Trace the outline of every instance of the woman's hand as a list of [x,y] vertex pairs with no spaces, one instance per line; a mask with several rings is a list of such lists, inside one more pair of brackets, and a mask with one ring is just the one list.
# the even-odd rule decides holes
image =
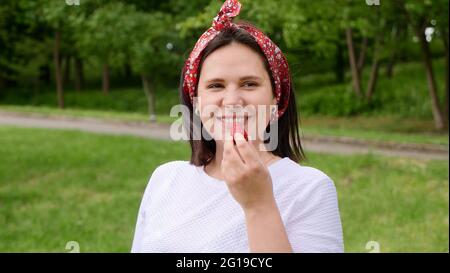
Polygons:
[[254,145],[246,141],[244,137],[241,133],[234,133],[234,139],[237,145],[234,145],[232,137],[225,139],[222,165],[222,171],[229,190],[234,198],[244,210],[249,246],[251,252],[292,252],[292,248],[289,241],[284,224],[274,198],[272,182],[268,168],[266,167]]
[[244,211],[257,210],[264,208],[271,208],[275,203],[271,177],[267,167],[261,159],[257,150],[251,143],[246,141],[244,137],[240,132],[234,133],[235,146],[233,142],[233,137],[225,139],[223,157],[221,166],[224,177],[230,192],[236,201],[240,204]]

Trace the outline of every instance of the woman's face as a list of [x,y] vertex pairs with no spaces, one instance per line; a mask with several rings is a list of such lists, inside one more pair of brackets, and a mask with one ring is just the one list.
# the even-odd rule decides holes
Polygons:
[[[276,105],[276,100],[273,94],[270,78],[264,66],[263,60],[261,56],[250,48],[240,43],[233,42],[230,44],[220,48],[211,53],[204,61],[202,67],[198,84],[198,97],[200,101],[199,108],[201,113],[200,117],[204,127],[213,138],[217,141],[223,140],[230,127],[233,122],[237,123],[248,132],[249,138],[255,140],[257,135],[261,134],[266,128],[270,118],[270,105]],[[229,111],[229,106],[237,112],[233,116],[233,111]]]

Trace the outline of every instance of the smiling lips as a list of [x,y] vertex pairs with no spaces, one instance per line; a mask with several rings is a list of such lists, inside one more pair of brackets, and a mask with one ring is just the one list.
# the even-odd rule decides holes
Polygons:
[[233,113],[233,124],[231,132],[232,137],[233,135],[233,139],[235,142],[234,135],[235,133],[239,133],[243,135],[246,141],[248,141],[248,137],[247,133],[244,128],[241,127],[240,123],[243,119],[241,116],[238,120],[238,118],[236,118],[236,113]]
[[235,112],[230,116],[219,116],[215,118],[219,120],[219,121],[224,122],[225,122],[227,128],[230,128],[230,132],[232,137],[233,137],[233,141],[235,141],[234,136],[235,133],[239,133],[243,135],[246,141],[248,141],[248,135],[246,131],[242,126],[243,123],[245,119],[248,119],[248,117],[240,115],[238,117]]

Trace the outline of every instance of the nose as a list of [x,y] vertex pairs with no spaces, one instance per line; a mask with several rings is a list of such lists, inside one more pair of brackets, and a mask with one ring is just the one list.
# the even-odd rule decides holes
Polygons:
[[222,99],[222,105],[225,106],[229,105],[230,106],[234,106],[238,105],[243,106],[244,101],[238,88],[233,87],[229,87],[225,92]]

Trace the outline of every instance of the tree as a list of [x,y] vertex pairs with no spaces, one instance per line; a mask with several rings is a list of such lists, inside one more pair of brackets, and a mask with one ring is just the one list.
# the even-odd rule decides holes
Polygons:
[[136,12],[129,15],[128,20],[132,26],[133,31],[130,32],[129,40],[131,51],[131,64],[134,70],[140,74],[144,93],[147,99],[149,118],[152,122],[156,121],[156,115],[155,106],[156,102],[155,87],[164,76],[166,74],[170,74],[173,69],[179,61],[179,55],[173,52],[173,48],[178,37],[176,33],[171,27],[172,19],[170,15],[159,12],[148,13]]
[[118,67],[123,65],[126,59],[127,53],[129,50],[129,35],[133,31],[129,15],[135,13],[135,7],[131,5],[127,5],[120,2],[112,2],[99,7],[80,24],[80,31],[77,35],[77,45],[81,50],[83,56],[88,57],[96,57],[102,65],[102,90],[105,95],[109,93],[110,85],[110,71],[111,67]]
[[[440,24],[436,28],[441,30],[444,33],[448,33],[448,3],[445,1],[432,1],[424,0],[422,1],[408,2],[400,1],[409,20],[410,25],[414,31],[418,39],[422,55],[422,61],[425,69],[428,85],[428,89],[431,101],[432,111],[434,121],[436,129],[441,130],[448,128],[448,117],[444,115],[448,108],[448,47],[446,50],[446,61],[447,65],[446,74],[446,98],[442,108],[438,93],[438,88],[435,75],[433,68],[431,52],[429,44],[431,41],[427,39],[425,29],[433,27],[432,21],[434,20]],[[444,44],[448,44],[448,36],[443,38]]]
[[[35,4],[22,0],[4,0],[0,6],[0,88],[19,84],[24,82],[22,77],[25,75],[29,76],[34,73],[38,79],[38,69],[32,71],[36,68],[46,65],[46,56],[48,52],[45,51],[48,45],[48,40],[44,38],[36,39],[36,33],[45,29],[39,21],[34,20],[37,12]],[[26,84],[30,84],[29,80]]]
[[39,12],[41,19],[52,29],[54,34],[53,57],[57,95],[57,99],[59,108],[64,108],[64,99],[63,82],[61,64],[61,40],[65,38],[66,33],[70,36],[70,30],[73,20],[78,16],[77,14],[78,10],[73,8],[65,3],[64,1],[52,2],[51,4],[42,0],[34,2],[36,8]]

